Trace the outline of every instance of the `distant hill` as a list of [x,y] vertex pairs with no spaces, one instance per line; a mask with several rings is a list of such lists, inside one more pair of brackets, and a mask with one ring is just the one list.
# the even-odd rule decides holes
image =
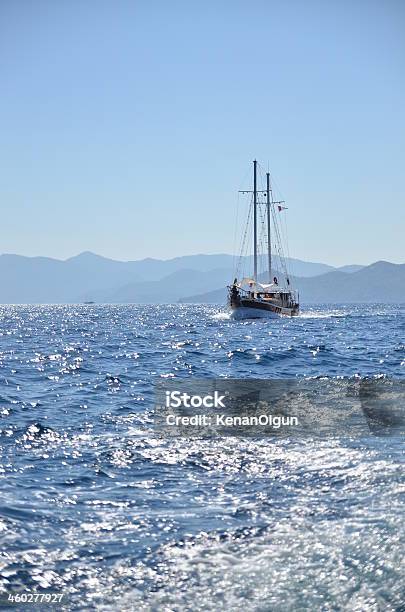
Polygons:
[[[0,303],[73,303],[87,301],[124,303],[128,302],[151,303],[163,303],[180,301],[196,301],[225,302],[226,295],[224,287],[232,280],[235,258],[229,254],[193,255],[165,260],[151,259],[123,262],[110,259],[89,252],[85,252],[63,261],[44,257],[27,257],[16,255],[0,255]],[[304,301],[397,301],[402,299],[404,283],[403,266],[381,262],[365,267],[353,265],[337,269],[325,264],[292,259],[288,263],[293,272],[296,286],[300,289]],[[241,265],[248,271],[251,267],[251,258],[244,258]],[[273,261],[276,270],[279,263],[276,256]]]
[[405,302],[405,264],[394,264],[383,261],[379,261],[350,274],[339,271],[331,272],[312,279],[297,279],[297,285],[304,301],[319,302],[325,301],[336,302],[365,302],[394,303]]
[[351,273],[356,272],[360,270],[366,266],[358,265],[346,265],[338,268],[337,269],[337,270],[348,273]]
[[[166,260],[148,258],[143,260],[122,262],[103,257],[90,252],[85,252],[64,261],[45,257],[28,257],[11,254],[0,255],[0,303],[68,303],[90,300],[105,302],[114,301],[158,301],[171,299],[176,300],[191,293],[208,291],[211,287],[220,286],[227,283],[232,277],[235,259],[232,255],[224,254],[184,256]],[[299,276],[308,277],[334,269],[326,264],[291,259],[289,263],[292,271]],[[251,258],[243,258],[242,263],[247,270],[251,267]],[[160,286],[155,282],[167,279]],[[211,284],[209,285],[209,274],[211,274]],[[277,258],[273,259],[277,266]]]
[[[310,278],[300,278],[296,276],[293,280],[294,286],[300,291],[300,301],[310,303],[345,303],[364,302],[393,303],[405,303],[405,264],[393,264],[382,260],[369,266],[363,267],[357,271],[349,273],[338,270]],[[226,288],[222,287],[202,294],[196,294],[183,298],[182,302],[201,303],[223,303],[226,299]]]
[[106,301],[110,302],[119,303],[137,302],[138,303],[162,303],[177,302],[186,291],[190,291],[208,290],[214,285],[223,284],[229,281],[231,269],[217,269],[206,272],[188,269],[176,271],[161,280],[147,281],[129,284],[122,287],[117,291],[112,292],[106,296]]
[[101,257],[90,253],[82,254],[64,261],[49,258],[39,257],[30,258],[17,255],[0,255],[0,303],[59,303],[81,301],[80,296],[97,289],[119,287],[130,279],[135,281],[138,277],[128,262],[120,262]]

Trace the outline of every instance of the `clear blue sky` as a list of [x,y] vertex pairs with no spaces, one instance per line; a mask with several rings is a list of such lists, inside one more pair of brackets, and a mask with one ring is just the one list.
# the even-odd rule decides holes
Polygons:
[[291,256],[339,265],[379,260],[405,262],[405,4],[402,0],[251,1],[104,0],[2,0],[0,4],[1,137],[0,160],[0,251],[65,258],[87,249],[116,259],[135,259],[149,256],[166,258],[183,254],[233,252],[236,191],[244,185],[254,156],[271,170],[288,203],[288,221]]

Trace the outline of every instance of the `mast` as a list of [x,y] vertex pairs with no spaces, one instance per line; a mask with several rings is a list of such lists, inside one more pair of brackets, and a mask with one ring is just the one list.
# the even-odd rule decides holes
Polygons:
[[269,283],[273,282],[272,281],[272,264],[271,241],[271,234],[270,217],[271,213],[270,200],[270,175],[268,171],[266,174],[267,183],[266,187],[267,201],[267,233],[268,267]]
[[254,206],[254,238],[254,276],[255,286],[257,283],[257,161],[255,160],[253,161],[254,169],[254,187],[253,185],[254,202],[253,206]]

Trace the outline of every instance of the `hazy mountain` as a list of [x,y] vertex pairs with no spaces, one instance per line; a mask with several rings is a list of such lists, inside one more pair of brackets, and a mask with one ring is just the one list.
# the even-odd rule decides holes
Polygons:
[[79,296],[87,292],[108,287],[118,287],[127,282],[138,278],[128,262],[118,262],[89,253],[82,254],[64,261],[49,258],[37,257],[30,258],[17,255],[0,255],[0,303],[35,303],[70,302],[78,300]]
[[[212,270],[223,270],[226,280],[216,276],[209,288],[200,277],[200,289],[196,284],[197,276],[188,273],[186,282],[176,275],[165,287],[165,291],[177,299],[185,293],[189,294],[196,290],[204,291],[227,282],[232,278],[235,257],[226,254],[204,255],[194,255],[163,260],[149,258],[137,261],[122,262],[103,257],[90,252],[85,252],[64,261],[45,257],[28,257],[10,254],[0,255],[0,303],[49,303],[74,302],[86,300],[109,301],[113,300],[124,301],[140,299],[161,299],[158,287],[152,281],[157,281],[184,270],[206,273]],[[310,276],[332,268],[324,264],[291,259],[291,264],[298,275]],[[250,260],[244,260],[245,269],[250,268]],[[148,285],[140,285],[135,288],[134,283],[152,283]],[[187,282],[190,289],[184,287]]]
[[[168,302],[212,292],[216,287],[224,287],[232,280],[235,260],[233,256],[225,254],[184,256],[168,260],[150,259],[124,262],[112,260],[87,251],[64,261],[42,257],[27,257],[16,255],[0,255],[0,303],[49,303],[78,302],[89,300],[104,302]],[[347,293],[357,275],[373,267],[345,266],[339,271],[325,264],[290,259],[289,266],[297,278],[296,284],[304,292],[306,300],[315,300],[317,295],[328,295],[333,296],[340,295],[342,291]],[[390,279],[377,281],[390,296],[391,288]],[[370,281],[369,293],[364,289],[364,299],[377,290],[375,282]],[[242,263],[245,270],[251,269],[251,258],[245,258]],[[276,256],[272,261],[276,269],[279,261]],[[359,292],[356,282],[351,292]],[[396,274],[391,270],[388,278]],[[387,266],[397,266],[382,262]],[[318,280],[314,282],[314,274]]]
[[358,265],[346,265],[338,268],[336,269],[343,272],[350,273],[356,272],[360,270],[366,266]]
[[187,291],[207,291],[213,286],[229,282],[230,274],[233,272],[229,269],[217,269],[204,272],[193,270],[180,270],[171,274],[163,279],[155,281],[148,281],[128,284],[116,291],[114,291],[107,295],[105,301],[126,303],[130,302],[143,303],[168,303],[178,301]]
[[[125,262],[112,262],[116,264],[124,264],[139,278],[145,280],[158,280],[182,269],[191,269],[203,272],[207,272],[214,269],[223,269],[227,268],[233,270],[237,262],[240,261],[241,267],[247,270],[253,268],[253,257],[248,257],[236,258],[232,255],[226,254],[199,254],[179,257],[166,260],[148,258],[141,260]],[[298,259],[291,258],[286,261],[292,273],[298,276],[307,277],[313,276],[336,269],[332,266],[321,263],[303,261]],[[91,256],[105,262],[112,261],[87,252],[67,261],[79,260],[83,258],[87,259]],[[279,257],[273,256],[273,266],[277,268],[279,264]]]
[[[380,261],[354,272],[349,273],[338,270],[310,278],[300,278],[296,277],[293,279],[294,285],[300,292],[301,303],[339,303],[367,302],[390,303],[405,303],[405,264],[393,264],[388,262]],[[182,302],[203,303],[224,303],[226,296],[226,287],[200,294],[196,294],[183,298]]]

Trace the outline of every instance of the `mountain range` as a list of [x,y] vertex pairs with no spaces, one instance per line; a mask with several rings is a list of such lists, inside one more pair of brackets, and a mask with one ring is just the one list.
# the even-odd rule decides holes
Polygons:
[[[351,272],[344,272],[337,270],[312,277],[292,277],[292,285],[300,292],[300,303],[405,303],[405,264],[394,264],[384,261],[380,261]],[[182,301],[190,303],[224,303],[225,287],[205,293],[187,296]]]
[[[86,301],[105,303],[144,303],[197,302],[224,303],[226,299],[226,286],[233,278],[235,258],[229,254],[193,255],[164,260],[150,258],[126,262],[109,259],[90,252],[85,252],[66,260],[5,254],[0,256],[0,303],[76,303]],[[405,264],[396,264],[380,261],[368,266],[352,265],[335,268],[327,264],[290,259],[287,264],[294,273],[293,284],[301,293],[301,302],[405,302]],[[251,269],[251,258],[244,258],[243,268]],[[275,257],[273,261],[275,271],[279,266],[279,261]]]

